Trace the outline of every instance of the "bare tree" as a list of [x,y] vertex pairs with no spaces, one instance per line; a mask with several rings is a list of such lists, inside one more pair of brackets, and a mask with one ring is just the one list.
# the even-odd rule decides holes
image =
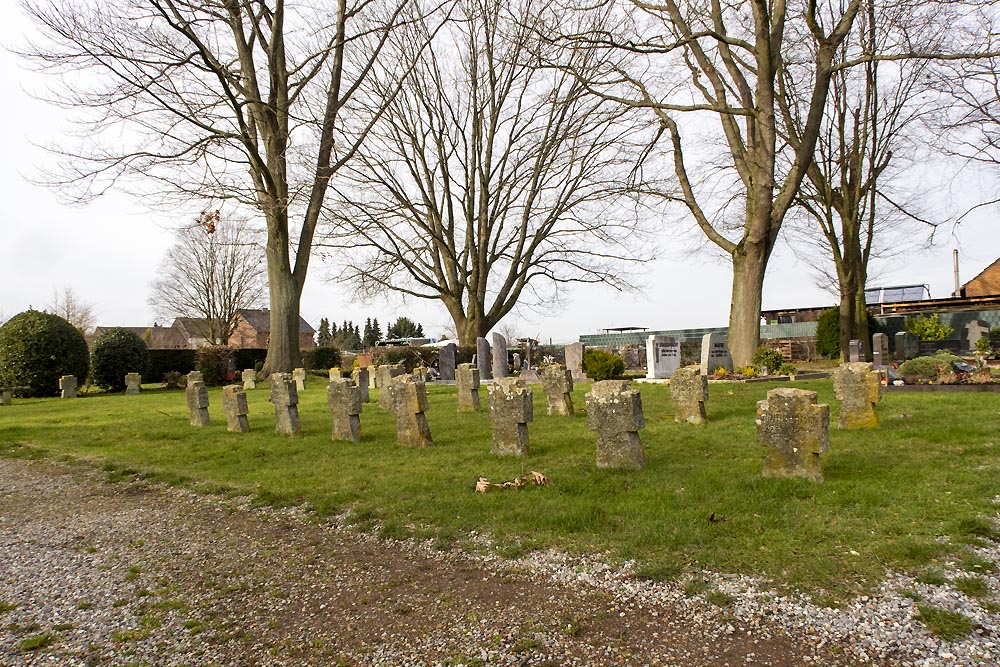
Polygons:
[[[68,75],[57,102],[86,115],[79,117],[85,139],[76,150],[63,150],[64,180],[79,186],[79,199],[97,195],[108,188],[130,186],[147,198],[150,184],[165,201],[224,200],[255,209],[266,224],[266,253],[271,315],[266,371],[288,371],[299,364],[299,302],[307,274],[315,231],[331,177],[349,161],[395,91],[394,82],[385,82],[386,100],[367,99],[364,107],[352,106],[352,97],[372,71],[391,32],[420,12],[418,3],[401,0],[285,4],[284,0],[113,0],[86,4],[70,0],[23,0],[26,11],[34,17],[49,40],[26,53],[45,68]],[[408,63],[396,61],[396,82],[407,74]]]
[[92,332],[96,324],[96,314],[93,305],[81,299],[71,287],[65,287],[61,292],[57,290],[53,292],[53,301],[47,306],[48,311],[63,318],[79,330],[82,334],[86,335]]
[[[453,20],[420,55],[434,27],[422,22],[393,36],[392,45],[404,62],[418,57],[415,72],[372,129],[369,139],[343,174],[352,184],[339,189],[328,244],[347,251],[338,253],[346,265],[343,279],[354,281],[362,295],[391,290],[413,297],[439,300],[450,313],[462,345],[471,345],[518,306],[550,307],[565,283],[602,283],[621,289],[629,288],[629,272],[642,260],[640,214],[624,185],[638,152],[632,148],[644,116],[589,95],[572,74],[542,67],[553,46],[539,38],[542,0],[458,0]],[[585,73],[596,67],[598,54],[582,47],[569,56],[574,68]],[[393,81],[374,80],[369,92],[377,100],[386,98]]]
[[205,210],[196,220],[195,225],[177,230],[177,242],[169,249],[160,266],[159,277],[152,283],[149,303],[160,317],[192,317],[195,330],[213,345],[226,345],[237,326],[239,309],[256,308],[263,304],[266,291],[263,251],[247,221],[224,221],[218,210]]
[[[729,344],[736,364],[748,364],[758,344],[762,289],[766,268],[784,219],[795,200],[819,134],[837,50],[850,31],[862,0],[847,0],[828,14],[821,13],[815,2],[791,3],[763,0],[727,4],[719,0],[664,0],[656,4],[633,0],[605,0],[589,10],[610,16],[615,29],[564,34],[560,41],[576,48],[585,43],[611,57],[598,57],[604,68],[600,75],[577,74],[593,92],[631,108],[651,109],[667,138],[680,193],[673,196],[686,207],[705,237],[730,257],[734,273],[729,324]],[[798,142],[782,174],[779,155],[785,147],[779,132],[777,83],[785,64],[786,36],[795,28],[812,41],[810,68],[801,72],[808,102]],[[626,68],[613,54],[630,53]]]

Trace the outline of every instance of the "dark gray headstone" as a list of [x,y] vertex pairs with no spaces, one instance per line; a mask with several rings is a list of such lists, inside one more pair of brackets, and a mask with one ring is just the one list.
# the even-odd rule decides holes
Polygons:
[[439,366],[440,380],[448,382],[452,382],[456,380],[456,375],[457,347],[453,342],[441,347],[439,353]]
[[480,380],[483,381],[491,380],[493,378],[492,369],[492,361],[491,348],[489,342],[483,337],[476,338],[477,353],[476,362],[480,372]]
[[854,339],[849,342],[848,362],[853,363],[865,361],[863,357],[864,353],[862,342],[861,340]]
[[508,360],[507,339],[501,334],[497,333],[493,333],[491,337],[492,339],[492,368],[494,378],[502,378],[509,376],[508,367]]
[[877,333],[872,336],[873,367],[877,369],[886,368],[889,364],[889,360],[888,335],[881,333]]
[[919,352],[919,340],[912,334],[905,331],[895,333],[895,351],[894,358],[896,362],[902,362],[918,356]]

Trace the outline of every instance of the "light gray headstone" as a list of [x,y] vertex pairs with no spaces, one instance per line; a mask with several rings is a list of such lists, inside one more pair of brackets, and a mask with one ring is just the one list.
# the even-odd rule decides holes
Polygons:
[[445,382],[452,382],[456,380],[457,347],[454,343],[450,343],[440,348],[439,357],[438,370],[440,374],[440,379]]
[[777,388],[769,391],[766,399],[757,403],[757,442],[767,450],[763,476],[768,477],[800,477],[817,482],[824,481],[819,455],[829,449],[829,405],[817,404],[817,392],[791,388]]
[[208,425],[210,422],[208,410],[209,405],[208,392],[204,382],[200,380],[189,380],[186,389],[186,393],[187,405],[189,410],[190,422],[192,426],[200,427]]
[[394,378],[401,376],[405,374],[405,366],[401,363],[392,365],[384,364],[377,367],[375,374],[376,387],[380,390],[379,397],[379,406],[384,409],[388,410],[392,410],[392,401],[389,389],[391,386]]
[[675,421],[696,424],[701,424],[707,421],[705,406],[708,396],[708,385],[706,375],[702,374],[700,365],[677,368],[670,382],[670,389],[671,397],[675,405]]
[[491,335],[492,343],[492,369],[494,378],[504,378],[510,375],[508,368],[508,356],[507,341],[506,337],[499,333],[494,333]]
[[573,380],[577,382],[582,382],[588,380],[582,369],[582,363],[584,348],[583,344],[579,342],[575,342],[565,346],[564,350],[566,367],[571,373]]
[[889,363],[889,359],[888,336],[883,333],[877,333],[872,336],[873,367],[879,369],[888,367]]
[[491,348],[489,342],[483,337],[476,338],[477,353],[476,362],[480,372],[480,381],[492,380],[492,361]]
[[638,469],[644,467],[644,454],[638,432],[644,425],[641,398],[639,392],[631,387],[631,382],[622,380],[608,380],[595,382],[586,397],[589,428],[597,432],[597,468],[629,468]]
[[848,358],[849,362],[864,362],[862,341],[854,339],[849,342],[849,351]]
[[227,422],[227,431],[232,432],[244,433],[249,432],[248,415],[248,402],[244,386],[239,384],[223,386],[222,403]]
[[306,373],[304,368],[294,368],[291,377],[294,382],[295,382],[297,391],[304,391],[306,387],[305,382],[306,377]]
[[707,334],[702,337],[700,371],[703,376],[709,376],[719,367],[725,368],[727,372],[733,372],[733,364],[731,355],[728,349],[725,334],[716,332]]
[[480,399],[479,394],[480,382],[479,371],[478,367],[467,363],[458,365],[456,372],[457,403],[459,412],[480,411]]
[[489,415],[493,425],[491,452],[496,455],[525,456],[528,452],[528,432],[527,423],[533,421],[533,402],[532,393],[517,377],[496,378],[488,387],[489,405]]
[[204,382],[203,371],[192,371],[187,374],[187,381],[189,384],[195,382]]
[[575,413],[572,400],[573,382],[571,374],[563,365],[552,363],[543,366],[540,373],[541,381],[547,400],[547,415],[571,416]]
[[425,384],[421,381],[414,380],[409,374],[394,377],[388,388],[391,400],[392,408],[396,418],[398,445],[406,447],[422,447],[431,446],[433,442],[425,414],[428,406]]
[[330,380],[328,387],[328,408],[332,415],[332,440],[360,442],[360,414],[362,410],[362,392],[352,379],[336,377]]
[[516,352],[513,355],[513,365],[515,369],[519,371],[522,369],[521,358],[520,353]]
[[68,398],[77,398],[77,378],[73,375],[65,375],[60,378],[59,385],[61,392],[61,398],[67,399]]
[[982,338],[990,338],[990,327],[985,321],[979,320],[974,320],[969,322],[964,326],[962,334],[963,344],[963,349],[971,352],[975,352],[978,341]]
[[126,388],[124,393],[127,395],[138,395],[141,391],[141,375],[138,373],[127,373],[125,377]]
[[680,365],[680,344],[675,338],[659,335],[649,335],[646,342],[647,369],[646,378],[653,379],[659,379],[670,378]]
[[245,390],[251,390],[256,388],[255,379],[256,381],[256,374],[254,368],[244,369],[243,374],[242,373],[243,386]]
[[361,394],[362,402],[366,403],[370,402],[370,376],[368,367],[357,367],[352,372],[352,378],[354,382],[360,390]]
[[296,384],[289,373],[272,373],[270,377],[270,401],[274,404],[275,412],[275,433],[282,435],[293,435],[299,431],[300,425],[298,410],[298,398]]

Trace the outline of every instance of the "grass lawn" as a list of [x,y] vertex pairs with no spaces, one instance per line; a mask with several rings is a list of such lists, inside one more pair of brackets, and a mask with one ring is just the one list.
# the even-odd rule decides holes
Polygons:
[[[643,471],[598,470],[595,466],[595,438],[582,411],[587,384],[572,394],[578,413],[572,418],[548,417],[541,387],[534,388],[535,420],[530,426],[530,455],[525,461],[490,456],[490,424],[486,413],[457,414],[455,388],[430,386],[428,419],[435,443],[431,449],[407,449],[396,446],[394,418],[374,402],[363,407],[361,443],[331,442],[324,381],[310,376],[308,389],[300,394],[301,433],[295,437],[277,437],[266,387],[249,391],[251,434],[227,433],[219,389],[210,390],[212,424],[202,430],[190,426],[183,391],[147,390],[141,395],[102,394],[65,401],[58,399],[19,400],[0,410],[0,455],[81,459],[104,467],[112,476],[134,472],[212,492],[255,494],[261,502],[275,504],[307,503],[321,515],[353,509],[353,521],[395,537],[437,538],[443,546],[465,546],[470,530],[493,535],[502,553],[513,556],[544,546],[638,560],[642,575],[665,580],[696,569],[767,576],[777,587],[792,587],[834,602],[871,589],[888,569],[930,573],[946,555],[969,558],[964,546],[995,538],[993,498],[1000,494],[999,397],[993,394],[889,394],[880,405],[881,428],[873,431],[841,431],[836,427],[838,408],[829,379],[796,383],[820,393],[820,401],[831,404],[831,449],[823,458],[826,483],[762,478],[763,451],[755,442],[755,403],[778,384],[711,384],[707,426],[675,424],[667,386],[640,384],[647,426],[641,433],[648,463]],[[478,475],[502,482],[531,469],[544,473],[553,485],[478,494],[473,491]]]

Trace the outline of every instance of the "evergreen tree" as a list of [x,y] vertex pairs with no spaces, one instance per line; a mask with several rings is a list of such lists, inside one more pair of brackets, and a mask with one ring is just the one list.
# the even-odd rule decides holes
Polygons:
[[338,334],[338,329],[336,323],[334,322],[329,325],[330,327],[330,333],[331,339],[335,338]]
[[332,337],[329,322],[327,318],[321,318],[318,331],[316,337],[316,343],[318,347],[329,347]]
[[372,340],[372,333],[371,318],[367,318],[366,321],[364,331],[362,338],[363,347],[369,347],[373,346],[374,342]]
[[408,338],[423,337],[423,332],[422,325],[415,323],[407,317],[401,316],[390,326],[386,337],[393,338]]
[[383,335],[377,318],[374,318],[372,322],[372,334],[373,344],[383,338]]

